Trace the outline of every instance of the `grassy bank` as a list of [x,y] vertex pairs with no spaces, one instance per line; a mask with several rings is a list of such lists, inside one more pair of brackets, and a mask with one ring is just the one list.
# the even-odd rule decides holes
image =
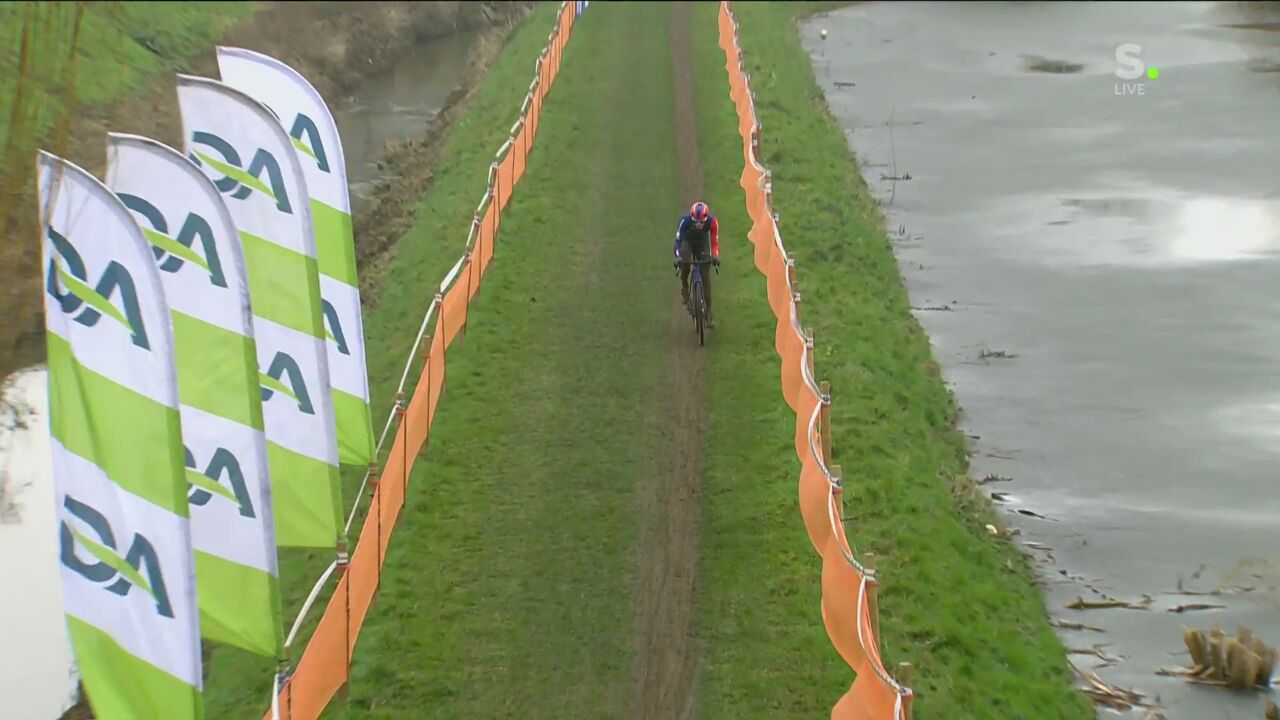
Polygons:
[[[106,2],[85,4],[78,35],[75,26],[76,8],[74,3],[0,2],[0,162],[7,166],[5,150],[13,150],[16,158],[31,155],[35,144],[45,140],[54,123],[69,106],[95,106],[137,89],[161,73],[171,71],[192,55],[207,48],[231,26],[253,13],[253,3],[225,2],[160,2],[148,3]],[[25,74],[21,55],[24,31],[28,33]],[[9,146],[16,119],[20,136]]]
[[[356,654],[350,705],[329,715],[343,718],[614,717],[628,713],[635,655],[632,624],[641,486],[663,448],[663,388],[672,279],[661,262],[675,204],[671,72],[665,61],[667,7],[631,4],[586,14],[566,52],[564,69],[545,106],[536,148],[502,229],[494,265],[470,314],[466,340],[449,351],[448,388],[425,461],[419,463],[376,606]],[[440,176],[391,273],[383,303],[395,303],[393,288],[419,312],[442,260],[430,249],[445,227],[455,239],[463,234],[484,175],[485,157],[469,157],[471,142],[453,142],[446,168],[460,167],[457,177]],[[414,321],[380,308],[372,334],[388,344],[411,334]],[[479,107],[458,130],[507,128],[515,101],[507,101],[501,123]]]
[[[364,81],[383,76],[412,47],[429,38],[481,29],[472,47],[473,73],[487,66],[505,26],[523,16],[530,3],[394,2],[255,3],[100,2],[86,3],[0,2],[0,156],[11,161],[0,165],[0,226],[10,238],[25,239],[0,246],[0,304],[7,312],[0,326],[0,380],[13,370],[40,362],[44,355],[43,324],[38,277],[34,204],[31,157],[36,146],[44,147],[99,175],[104,170],[103,131],[137,133],[179,147],[182,140],[172,72],[218,77],[212,45],[216,42],[259,51],[284,59],[331,101],[356,93]],[[358,255],[362,260],[379,252],[389,234],[402,235],[406,205],[394,191],[379,194],[378,225],[358,224]],[[413,158],[399,146],[385,160],[413,162],[415,172],[401,173],[409,184],[425,185],[418,176],[429,173],[432,164],[417,142]],[[21,73],[23,36],[27,38],[26,70]],[[435,124],[449,125],[453,114],[446,110]],[[74,26],[78,7],[83,9],[78,34]]]
[[[0,248],[0,305],[6,312],[0,324],[0,381],[12,371],[44,359],[42,302],[39,282],[33,158],[38,147],[66,157],[92,171],[99,171],[105,158],[100,139],[105,123],[96,122],[100,113],[128,96],[139,116],[152,117],[165,114],[158,102],[146,102],[141,95],[165,74],[183,65],[255,10],[254,3],[0,2],[0,229],[8,239]],[[113,121],[110,130],[138,130]]]
[[[964,439],[953,427],[956,411],[909,305],[882,221],[817,85],[795,30],[793,13],[814,9],[776,3],[736,3],[745,57],[752,76],[763,133],[762,160],[773,169],[774,203],[788,247],[797,259],[803,322],[816,333],[816,373],[833,384],[834,460],[845,468],[846,529],[857,552],[875,551],[881,557],[881,618],[885,662],[910,661],[916,666],[917,718],[1092,718],[1084,697],[1070,689],[1063,648],[1050,628],[1030,567],[1014,546],[984,533],[991,511],[967,479]],[[715,7],[707,6],[695,22],[701,144],[711,203],[721,212],[726,236],[719,305],[724,320],[711,361],[712,436],[702,583],[702,636],[706,650],[700,687],[703,717],[822,716],[846,689],[850,675],[825,636],[819,608],[821,566],[805,534],[796,500],[797,463],[791,448],[793,420],[781,396],[764,280],[754,268],[738,180],[742,159],[733,107],[727,96],[723,54],[716,45]]]

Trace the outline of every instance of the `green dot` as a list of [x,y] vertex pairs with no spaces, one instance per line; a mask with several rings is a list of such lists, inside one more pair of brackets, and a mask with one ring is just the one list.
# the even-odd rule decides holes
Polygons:
[[1159,74],[1158,68],[1152,67],[1148,69],[1147,74],[1149,78],[1154,79],[1158,78]]

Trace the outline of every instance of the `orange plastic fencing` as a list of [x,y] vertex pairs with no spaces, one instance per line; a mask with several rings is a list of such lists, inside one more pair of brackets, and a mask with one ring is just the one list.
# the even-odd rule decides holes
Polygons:
[[730,95],[736,107],[743,144],[744,167],[740,180],[752,224],[747,236],[754,245],[754,264],[767,280],[767,297],[777,319],[775,347],[780,359],[780,380],[784,399],[796,414],[795,449],[802,466],[798,489],[800,510],[810,539],[822,562],[821,618],[834,647],[856,675],[853,684],[832,709],[832,720],[904,720],[908,717],[913,691],[898,684],[884,668],[868,601],[868,591],[876,584],[875,571],[857,562],[842,527],[842,484],[828,465],[830,459],[823,456],[820,418],[831,398],[824,396],[813,374],[813,341],[799,327],[800,297],[794,291],[795,265],[786,252],[771,206],[771,173],[756,158],[760,134],[749,77],[743,64],[737,25],[730,3],[722,1],[719,14],[719,40],[725,53]]
[[[519,119],[491,165],[488,186],[474,215],[465,253],[442,281],[429,306],[397,392],[396,403],[379,442],[379,452],[394,426],[394,439],[380,472],[374,465],[364,479],[370,490],[367,513],[352,555],[336,562],[337,585],[291,676],[279,687],[279,717],[285,720],[317,720],[334,697],[350,680],[349,668],[359,634],[378,589],[393,529],[406,500],[408,481],[414,462],[427,442],[444,385],[447,347],[465,327],[470,302],[479,291],[481,279],[491,260],[503,212],[509,204],[514,187],[524,173],[539,125],[539,117],[546,97],[560,69],[561,60],[581,5],[573,2],[563,2],[546,45],[536,62],[534,79],[522,105]],[[409,372],[424,345],[420,374],[407,405],[404,401],[404,389]],[[271,720],[275,711],[271,709],[264,718]]]

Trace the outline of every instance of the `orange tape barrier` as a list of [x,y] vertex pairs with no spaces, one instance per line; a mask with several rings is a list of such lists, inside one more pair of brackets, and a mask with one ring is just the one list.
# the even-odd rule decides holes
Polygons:
[[799,481],[799,505],[809,537],[822,562],[821,610],[824,623],[834,648],[856,674],[852,686],[832,709],[832,720],[906,720],[910,715],[913,691],[900,685],[883,667],[872,609],[876,579],[874,570],[858,562],[849,546],[842,524],[842,486],[838,474],[829,467],[830,430],[821,426],[831,399],[813,379],[813,340],[800,330],[798,296],[794,291],[795,265],[785,250],[771,207],[771,173],[756,158],[760,134],[749,77],[743,65],[737,25],[729,2],[721,2],[719,17],[719,40],[725,55],[731,98],[736,106],[743,145],[744,169],[740,179],[752,223],[748,236],[754,246],[754,264],[767,280],[767,297],[777,320],[774,345],[781,361],[780,372],[783,395],[796,416],[795,449],[802,466]]
[[[475,214],[464,254],[445,278],[429,307],[397,393],[395,408],[385,427],[379,449],[394,424],[394,441],[381,472],[372,466],[365,482],[372,490],[366,518],[349,563],[341,557],[336,565],[338,584],[294,671],[278,692],[279,717],[288,720],[317,720],[333,698],[350,680],[349,668],[359,634],[379,586],[381,573],[394,527],[405,502],[408,480],[413,464],[426,443],[444,384],[446,372],[446,349],[466,323],[469,304],[479,290],[481,278],[491,262],[503,212],[509,204],[515,184],[522,178],[537,133],[542,106],[561,66],[563,51],[582,5],[564,1],[546,45],[536,63],[535,76],[512,131],[491,165],[488,186]],[[406,406],[403,387],[433,316],[436,322],[432,334],[428,336],[419,379]],[[275,710],[267,712],[265,719],[270,720]]]

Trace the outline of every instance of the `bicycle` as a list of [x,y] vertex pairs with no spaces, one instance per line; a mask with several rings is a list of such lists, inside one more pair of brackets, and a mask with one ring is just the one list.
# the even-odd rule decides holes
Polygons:
[[[709,259],[695,260],[684,263],[692,266],[690,281],[690,289],[689,302],[686,306],[695,322],[695,331],[699,338],[699,346],[705,345],[706,301],[701,271],[701,266],[713,265],[713,261]],[[678,260],[672,266],[676,268],[677,276],[682,262]],[[717,265],[714,272],[719,273],[719,269]]]

